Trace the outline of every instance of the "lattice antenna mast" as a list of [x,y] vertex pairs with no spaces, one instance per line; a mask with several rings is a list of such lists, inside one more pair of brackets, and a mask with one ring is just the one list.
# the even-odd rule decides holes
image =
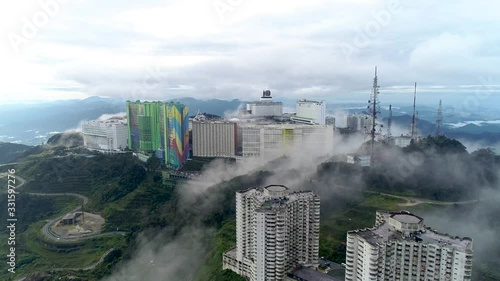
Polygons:
[[419,133],[419,113],[420,112],[416,111],[415,129],[415,138],[418,139]]
[[411,137],[412,139],[416,139],[416,94],[417,84],[415,81],[414,94],[413,111],[411,126]]
[[436,125],[436,136],[439,136],[444,135],[442,123],[443,122],[442,105],[442,101],[440,100],[437,114]]
[[387,128],[387,137],[390,138],[392,137],[391,126],[392,128],[392,105],[389,105],[389,114]]
[[371,138],[371,162],[373,165],[374,159],[374,148],[375,140],[377,133],[376,128],[377,124],[376,120],[377,116],[380,112],[380,107],[378,98],[379,90],[380,86],[378,85],[377,68],[376,66],[375,68],[375,75],[373,81],[373,87],[370,99],[368,102],[368,110],[370,114],[372,120],[371,127],[369,134]]

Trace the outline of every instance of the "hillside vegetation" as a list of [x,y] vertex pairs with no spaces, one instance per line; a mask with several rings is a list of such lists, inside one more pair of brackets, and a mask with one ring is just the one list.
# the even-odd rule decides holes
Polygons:
[[485,192],[498,192],[500,184],[500,158],[492,149],[482,149],[469,154],[460,142],[442,137],[427,137],[405,148],[401,148],[381,143],[377,144],[376,164],[370,169],[347,164],[342,162],[331,162],[323,163],[318,166],[318,178],[328,177],[335,184],[347,186],[351,188],[366,189],[380,192],[427,198],[432,200],[447,201],[457,201],[481,198]]
[[[55,197],[42,200],[25,199],[26,215],[26,224],[22,227],[21,242],[29,247],[22,250],[20,254],[25,262],[20,268],[21,273],[34,273],[51,280],[67,280],[70,276],[82,280],[136,280],[134,274],[141,274],[143,280],[159,280],[168,274],[169,280],[238,281],[243,279],[231,272],[222,270],[222,253],[235,246],[235,192],[241,190],[274,182],[278,179],[296,179],[294,186],[315,191],[321,198],[320,255],[339,263],[345,261],[345,237],[348,230],[374,226],[376,209],[397,210],[405,200],[377,193],[395,193],[440,200],[463,200],[470,196],[479,196],[484,192],[498,192],[499,157],[489,149],[468,154],[458,142],[445,139],[425,139],[405,149],[388,147],[389,154],[381,154],[379,164],[370,169],[339,162],[319,163],[314,172],[306,177],[300,177],[294,168],[279,170],[275,167],[285,167],[290,160],[284,157],[251,172],[201,189],[205,182],[187,182],[164,179],[154,160],[143,163],[129,155],[104,155],[68,148],[46,148],[39,153],[30,154],[17,168],[18,174],[29,181],[22,190],[42,193],[65,192],[79,193],[89,197],[87,211],[101,214],[106,220],[104,232],[124,231],[127,235],[91,239],[76,245],[68,245],[72,250],[66,253],[56,244],[47,242],[39,231],[44,220],[77,204],[68,199],[66,207]],[[500,233],[500,221],[494,219],[495,205],[479,203],[461,206],[455,205],[444,206],[424,204],[405,208],[427,217],[443,214],[460,222],[461,217],[487,216],[489,224],[478,224],[474,226],[498,237]],[[499,273],[500,261],[493,251],[500,250],[499,241],[479,240],[474,242],[479,249],[474,266],[474,280],[494,280]],[[412,165],[411,172],[401,173],[399,162],[410,158],[413,153],[420,153],[419,165]],[[115,249],[92,272],[75,269],[98,261],[102,254],[111,248]],[[199,159],[185,167],[185,171],[201,171],[213,161]],[[49,263],[61,259],[68,260],[65,266],[73,269],[50,271],[56,266]],[[230,169],[235,164],[221,161],[223,169]],[[488,250],[483,246],[485,241],[489,243]],[[450,228],[450,233],[462,231]],[[465,176],[459,174],[470,168]],[[42,210],[37,213],[31,209]]]

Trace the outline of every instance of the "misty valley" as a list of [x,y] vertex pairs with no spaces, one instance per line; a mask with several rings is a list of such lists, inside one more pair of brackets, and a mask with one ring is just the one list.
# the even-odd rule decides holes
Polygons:
[[[16,207],[19,219],[17,225],[16,277],[2,271],[2,280],[69,280],[246,280],[231,271],[222,269],[223,253],[236,246],[236,192],[276,184],[283,185],[294,191],[310,190],[320,197],[319,256],[338,264],[346,263],[346,235],[348,231],[373,227],[376,211],[408,211],[424,218],[427,225],[441,232],[473,239],[473,280],[496,280],[500,275],[500,244],[498,240],[500,221],[498,217],[500,197],[499,185],[500,157],[492,150],[482,149],[469,153],[460,142],[444,137],[426,137],[403,148],[381,141],[374,148],[380,152],[378,162],[370,167],[347,163],[342,158],[342,153],[354,149],[361,151],[369,149],[369,142],[355,136],[337,136],[334,155],[326,156],[313,148],[270,159],[237,160],[194,157],[177,171],[162,168],[158,158],[153,157],[144,162],[129,154],[104,154],[84,149],[79,134],[62,134],[45,145],[29,148],[18,156],[17,164],[2,166],[2,176],[13,166],[19,179]],[[78,215],[75,223],[86,229],[79,232],[72,227],[52,225],[50,232],[58,232],[56,240],[42,230],[48,222],[76,209],[83,211],[85,225]],[[86,237],[85,230],[101,233]],[[1,196],[2,205],[7,205],[7,196]],[[2,230],[1,237],[8,238],[8,230]],[[2,177],[0,181],[4,186],[8,178]],[[6,220],[5,213],[0,214]]]

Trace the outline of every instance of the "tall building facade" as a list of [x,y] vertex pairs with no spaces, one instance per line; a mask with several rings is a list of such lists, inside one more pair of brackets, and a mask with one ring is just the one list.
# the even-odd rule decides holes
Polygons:
[[193,156],[204,157],[235,157],[237,146],[237,124],[232,122],[216,121],[192,121],[192,142]]
[[296,104],[296,116],[292,117],[292,120],[296,122],[309,124],[313,124],[326,125],[326,102],[324,101],[298,100]]
[[241,123],[238,128],[241,132],[241,139],[242,155],[245,157],[262,157],[266,155],[278,156],[281,155],[288,155],[297,150],[316,149],[320,148],[328,152],[333,149],[333,140],[334,126],[314,125],[292,124],[249,124]]
[[127,121],[123,118],[109,118],[111,119],[100,121],[102,120],[96,120],[83,122],[82,127],[82,131],[84,142],[84,146],[89,149],[103,151],[117,151],[124,150],[128,145],[127,139],[128,137]]
[[237,247],[223,254],[223,269],[229,269],[247,278],[251,281],[277,281],[284,280],[286,273],[298,265],[311,266],[317,266],[319,261],[318,255],[319,245],[320,198],[312,192],[290,192],[287,187],[280,185],[272,185],[262,188],[257,188],[236,192],[236,207]]
[[247,104],[247,110],[249,114],[250,112],[251,117],[264,117],[281,116],[283,113],[283,106],[281,102],[277,102],[273,101],[270,90],[264,90],[262,96],[259,101],[253,102]]
[[412,140],[411,136],[405,136],[401,135],[403,136],[394,137],[393,140],[394,144],[397,146],[402,147],[406,147],[410,145]]
[[355,130],[358,130],[358,119],[357,115],[356,115],[348,114],[350,115],[346,115],[344,118],[345,127],[348,128]]
[[347,154],[346,157],[346,161],[347,163],[357,165],[363,167],[367,167],[371,166],[371,155],[367,154],[360,154],[354,153],[356,154]]
[[472,239],[466,237],[462,238],[439,233],[423,225],[423,219],[408,212],[377,212],[375,228],[349,231],[347,235],[346,264],[346,281],[363,280],[420,280],[424,281],[451,280],[455,281],[462,280],[471,280],[472,260],[473,256],[472,245]]
[[354,130],[361,131],[363,132],[367,130],[369,131],[369,128],[371,128],[373,122],[373,118],[371,116],[364,114],[349,114],[344,117],[345,125],[345,127],[350,128]]
[[373,121],[373,117],[368,115],[362,114],[358,117],[359,121],[358,130],[361,131],[370,131],[370,128],[372,128]]
[[160,156],[165,164],[170,167],[177,168],[181,166],[187,160],[189,152],[189,124],[188,107],[180,103],[146,102],[135,101],[137,102],[127,101],[128,135],[129,133],[128,144],[129,149],[151,153],[155,153]]

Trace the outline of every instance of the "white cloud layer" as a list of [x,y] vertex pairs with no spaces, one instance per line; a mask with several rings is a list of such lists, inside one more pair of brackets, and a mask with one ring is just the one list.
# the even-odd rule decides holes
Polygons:
[[3,102],[80,98],[95,95],[137,99],[164,99],[188,96],[199,98],[241,98],[256,97],[263,88],[271,88],[277,97],[326,99],[332,101],[351,95],[365,98],[370,90],[373,66],[378,65],[382,93],[407,94],[413,82],[418,80],[420,91],[434,102],[438,95],[454,93],[464,101],[464,95],[486,90],[498,93],[498,87],[490,86],[500,84],[500,34],[496,31],[500,22],[496,11],[500,10],[500,2],[495,0],[475,1],[457,0],[408,2],[400,0],[324,0],[302,1],[227,0],[147,1],[46,0],[9,1],[0,11],[0,52]]

